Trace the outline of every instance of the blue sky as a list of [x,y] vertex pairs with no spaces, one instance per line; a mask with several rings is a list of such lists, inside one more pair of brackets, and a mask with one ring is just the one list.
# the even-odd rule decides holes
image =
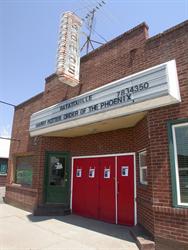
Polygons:
[[[60,16],[65,11],[73,11],[82,18],[101,0],[5,0],[0,0],[0,100],[12,103],[16,105],[44,90],[44,86],[45,78],[55,72],[56,56]],[[188,19],[188,0],[103,0],[107,3],[97,12],[94,29],[108,41],[144,21],[149,25],[149,34],[152,36],[165,30],[187,19]],[[12,123],[13,108],[0,104],[0,136],[10,135]],[[94,33],[92,39],[102,42],[104,41]],[[81,41],[81,45],[83,42],[84,35]],[[83,27],[83,31],[88,30]]]

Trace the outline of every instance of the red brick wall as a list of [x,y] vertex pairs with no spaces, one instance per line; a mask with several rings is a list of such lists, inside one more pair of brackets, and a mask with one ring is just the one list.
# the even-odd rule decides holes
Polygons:
[[[148,127],[148,117],[146,116],[145,118],[136,125],[133,131],[134,139],[134,152],[136,152],[136,157],[137,171],[136,175],[137,181],[137,202],[138,222],[143,225],[144,225],[147,230],[154,234],[154,222],[152,204],[152,177],[150,169],[150,153]],[[144,185],[140,183],[139,168],[139,152],[143,150],[147,150],[147,155],[148,177],[148,185]]]
[[[148,123],[150,127],[150,140],[151,160],[151,164],[150,166],[152,174],[153,182],[153,206],[155,218],[155,237],[162,237],[172,239],[178,238],[179,240],[187,242],[188,236],[188,209],[171,208],[172,206],[172,198],[171,175],[168,149],[168,143],[167,122],[170,120],[174,120],[180,118],[188,118],[188,106],[184,100],[181,104],[159,109],[154,110],[149,112],[148,119]],[[188,94],[188,91],[183,92],[186,93]],[[178,231],[180,232],[175,235]]]
[[26,187],[22,187],[18,185],[14,184],[10,185],[11,184],[7,184],[6,187],[6,193],[5,200],[6,202],[11,204],[22,208],[30,211],[34,211],[33,210],[37,205],[38,198],[38,194],[36,189]]
[[[13,122],[12,134],[12,138],[16,138],[17,140],[11,142],[10,150],[9,165],[7,178],[7,182],[8,186],[6,190],[6,201],[13,204],[17,205],[22,204],[22,207],[32,210],[32,208],[36,206],[36,201],[38,196],[36,188],[38,187],[38,166],[39,168],[38,159],[39,159],[38,154],[38,146],[36,143],[34,138],[30,138],[28,130],[29,128],[30,117],[32,113],[37,111],[40,109],[41,101],[41,94],[39,97],[35,98],[24,105],[21,106],[15,110]],[[15,185],[11,187],[10,184],[13,184],[15,181],[15,176],[16,156],[23,156],[27,155],[34,155],[33,176],[33,181],[31,189],[21,189],[20,185]]]
[[188,56],[187,52],[188,46],[188,26],[186,26],[176,32],[176,40],[175,38],[175,34],[171,33],[165,36],[163,36],[159,39],[158,46],[152,47],[153,55],[152,60],[157,62],[160,50],[162,56],[166,61],[175,58],[176,60],[178,76],[182,101],[180,104],[170,106],[149,111],[148,118],[148,122],[150,142],[150,156],[151,158],[150,169],[152,177],[153,193],[153,200],[154,218],[155,222],[154,227],[155,237],[159,237],[179,240],[183,242],[188,242],[188,209],[171,208],[172,206],[172,196],[171,177],[169,157],[167,121],[183,118],[188,118]]
[[[160,236],[164,238],[174,238],[174,232],[177,231],[176,239],[184,242],[188,242],[188,232],[187,228],[188,222],[187,209],[180,209],[172,208],[172,198],[167,133],[167,121],[172,119],[183,118],[188,118],[188,21],[180,25],[154,37],[147,39],[147,27],[143,24],[126,33],[119,38],[86,56],[81,59],[81,78],[80,85],[74,88],[69,87],[64,84],[60,83],[55,75],[47,79],[44,93],[33,99],[17,107],[15,112],[12,136],[21,140],[20,142],[14,141],[11,145],[11,155],[8,179],[11,184],[14,180],[13,161],[14,155],[28,152],[36,154],[36,163],[34,169],[35,174],[33,184],[33,189],[37,188],[37,199],[42,202],[44,163],[44,154],[45,150],[71,151],[72,155],[85,155],[127,152],[133,151],[137,152],[143,148],[147,148],[148,155],[147,159],[148,169],[148,185],[144,187],[137,182],[138,215],[138,220],[151,232],[157,237]],[[69,139],[61,138],[41,138],[37,141],[30,138],[28,132],[30,115],[35,112],[43,108],[100,86],[112,81],[134,73],[168,61],[174,59],[176,60],[178,76],[182,100],[181,103],[149,111],[147,117],[143,120],[134,128],[120,130]],[[8,190],[6,195],[14,199],[14,194]],[[32,194],[25,194],[24,198],[28,197],[32,200]],[[137,181],[139,180],[138,163],[137,165]],[[17,199],[23,202],[19,196],[19,192],[17,192]]]
[[0,187],[5,186],[6,182],[6,180],[7,176],[5,175],[6,176],[0,175]]
[[158,238],[165,238],[173,240],[175,240],[187,243],[188,235],[188,209],[179,208],[177,209],[165,206],[154,206],[155,218],[155,237]]

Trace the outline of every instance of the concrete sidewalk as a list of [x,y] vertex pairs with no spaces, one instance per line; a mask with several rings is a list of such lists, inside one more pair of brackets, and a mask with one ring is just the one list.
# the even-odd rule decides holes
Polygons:
[[0,250],[136,250],[138,249],[134,241],[129,233],[129,229],[123,226],[110,224],[73,215],[54,217],[33,217],[30,213],[3,203],[1,201],[0,206]]

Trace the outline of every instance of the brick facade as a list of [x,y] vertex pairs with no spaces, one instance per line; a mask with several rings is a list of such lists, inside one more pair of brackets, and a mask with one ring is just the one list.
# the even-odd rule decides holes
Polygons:
[[[12,203],[31,210],[39,204],[44,202],[43,190],[44,182],[44,177],[45,151],[63,151],[70,152],[72,156],[124,153],[131,152],[137,152],[143,149],[147,149],[148,183],[147,186],[139,184],[138,153],[137,156],[137,208],[138,222],[142,224],[157,239],[159,238],[171,240],[188,244],[188,209],[184,208],[176,208],[172,207],[172,190],[168,143],[167,122],[170,120],[188,118],[188,21],[185,22],[170,29],[161,34],[148,38],[148,29],[147,24],[143,23],[81,58],[80,84],[76,87],[72,88],[58,81],[58,77],[54,74],[47,78],[44,92],[17,106],[15,110],[12,133],[12,137],[21,140],[11,142],[8,178],[6,197],[7,202]],[[155,109],[148,111],[146,115],[135,127],[72,138],[54,137],[46,137],[42,136],[35,138],[30,138],[28,129],[31,114],[44,108],[101,86],[113,81],[151,67],[168,61],[174,59],[176,60],[177,69],[181,95],[182,100],[181,103]],[[15,164],[15,156],[28,155],[34,155],[33,178],[33,182],[32,187],[28,188],[14,184]]]
[[0,175],[0,187],[2,187],[6,185],[6,176]]

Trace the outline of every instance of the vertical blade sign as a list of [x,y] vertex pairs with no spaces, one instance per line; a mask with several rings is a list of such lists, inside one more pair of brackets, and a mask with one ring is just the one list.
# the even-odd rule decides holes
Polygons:
[[80,18],[73,13],[71,12],[65,12],[62,17],[60,25],[59,43],[58,46],[57,61],[56,74],[57,74],[60,81],[74,87],[75,86],[79,84],[79,80],[80,60],[80,55],[79,40],[80,30],[82,22]]

